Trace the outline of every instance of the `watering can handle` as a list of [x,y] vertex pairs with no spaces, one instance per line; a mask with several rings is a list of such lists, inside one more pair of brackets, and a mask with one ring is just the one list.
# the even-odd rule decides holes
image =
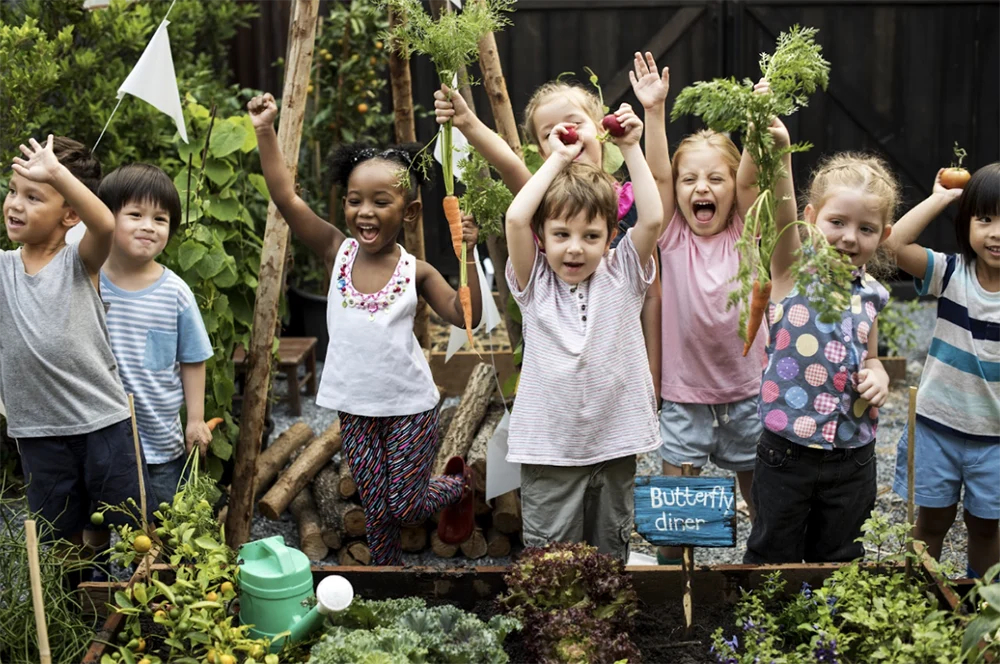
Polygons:
[[261,542],[263,548],[267,549],[278,565],[282,574],[288,574],[295,571],[294,562],[292,559],[291,550],[287,548],[279,538],[273,538]]

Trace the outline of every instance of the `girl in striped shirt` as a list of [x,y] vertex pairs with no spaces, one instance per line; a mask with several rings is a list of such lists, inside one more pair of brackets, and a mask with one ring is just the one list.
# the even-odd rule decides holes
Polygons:
[[521,463],[524,544],[537,547],[551,541],[586,541],[604,552],[626,560],[633,521],[633,489],[637,454],[659,447],[653,384],[644,351],[640,314],[646,292],[656,274],[653,253],[664,215],[655,183],[638,143],[643,125],[626,103],[615,114],[626,133],[617,139],[635,186],[638,221],[614,250],[608,251],[617,219],[618,196],[613,178],[579,158],[589,145],[589,141],[564,139],[574,127],[569,122],[556,123],[546,138],[547,160],[518,193],[507,212],[506,234],[510,255],[505,276],[524,319],[524,357],[516,406],[511,415],[508,461]]
[[[1000,161],[979,169],[963,190],[943,188],[938,171],[931,196],[897,222],[889,246],[896,250],[898,267],[914,277],[919,294],[938,297],[936,326],[918,391],[915,439],[915,503],[920,506],[914,536],[926,542],[930,554],[939,559],[944,539],[957,514],[957,505],[964,485],[963,508],[968,534],[968,576],[980,576],[1000,560],[1000,335]],[[955,222],[960,253],[944,254],[924,248],[915,242],[927,225],[957,198],[960,208]],[[907,496],[907,431],[899,441],[894,489],[900,496]]]

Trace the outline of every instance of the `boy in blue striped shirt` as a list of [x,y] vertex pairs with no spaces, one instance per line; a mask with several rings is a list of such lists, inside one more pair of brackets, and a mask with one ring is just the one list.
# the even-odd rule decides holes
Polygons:
[[[111,252],[100,274],[101,295],[108,308],[106,317],[111,343],[125,390],[134,395],[137,426],[152,485],[146,489],[154,504],[171,501],[179,483],[187,455],[196,444],[204,455],[213,437],[204,419],[205,361],[214,355],[194,294],[178,275],[155,261],[180,223],[182,205],[174,183],[159,167],[138,163],[120,167],[103,179],[98,194],[115,216],[115,229]],[[182,404],[187,406],[187,426],[182,429],[179,415]]]

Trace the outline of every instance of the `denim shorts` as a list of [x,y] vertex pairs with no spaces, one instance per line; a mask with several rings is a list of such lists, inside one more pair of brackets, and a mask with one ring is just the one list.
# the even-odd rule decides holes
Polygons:
[[722,469],[738,472],[754,470],[756,449],[762,430],[758,412],[758,398],[754,396],[744,400],[725,404],[710,405],[664,401],[660,412],[661,456],[664,461],[678,467],[685,463],[690,463],[697,468],[702,468],[709,459]]
[[175,494],[179,486],[188,458],[185,454],[173,460],[159,464],[148,464],[149,480],[147,487],[147,500],[158,506],[162,502],[172,503]]
[[[30,510],[38,514],[53,527],[44,529],[44,539],[70,537],[82,531],[89,522],[91,512],[105,504],[127,506],[127,498],[133,498],[137,507],[141,503],[135,451],[130,418],[87,434],[69,436],[18,438],[17,442],[27,484],[26,491]],[[108,511],[105,515],[107,525],[137,524],[120,512]],[[151,485],[143,456],[141,468],[146,486]],[[156,503],[147,498],[147,515],[150,519]],[[133,508],[134,516],[138,517],[139,509]]]
[[[967,440],[956,435],[936,429],[918,420],[915,435],[915,503],[920,507],[941,508],[957,505],[961,497],[965,511],[981,519],[1000,519],[1000,445]],[[897,448],[896,471],[893,490],[905,500],[908,494],[907,475],[908,430],[905,428]],[[964,497],[960,496],[964,485]]]

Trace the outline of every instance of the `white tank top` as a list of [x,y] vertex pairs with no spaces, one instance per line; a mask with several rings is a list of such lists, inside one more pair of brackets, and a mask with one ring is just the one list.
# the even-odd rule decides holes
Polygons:
[[377,294],[361,294],[354,288],[351,277],[355,258],[359,250],[357,241],[348,238],[337,251],[328,297],[327,322],[330,340],[317,398],[317,405],[361,416],[379,417],[417,414],[437,407],[439,395],[428,364],[414,333],[414,321],[417,302],[416,283],[416,259],[400,246],[400,259],[390,280]]

